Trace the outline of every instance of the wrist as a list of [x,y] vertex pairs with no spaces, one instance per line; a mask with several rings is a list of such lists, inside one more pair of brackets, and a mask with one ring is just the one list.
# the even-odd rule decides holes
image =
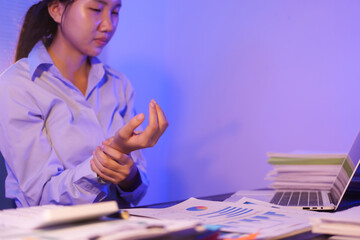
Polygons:
[[141,177],[139,172],[138,169],[135,164],[134,164],[132,169],[130,173],[127,178],[122,181],[118,184],[124,192],[131,192],[135,190],[141,183]]

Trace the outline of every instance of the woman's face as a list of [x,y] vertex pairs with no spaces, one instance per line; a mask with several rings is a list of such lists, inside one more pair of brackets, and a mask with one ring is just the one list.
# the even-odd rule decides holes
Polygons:
[[118,16],[121,5],[121,0],[75,0],[66,10],[63,16],[61,26],[61,31],[64,37],[69,43],[74,48],[82,54],[89,56],[96,56],[100,54],[105,45],[109,42],[115,31],[118,23]]

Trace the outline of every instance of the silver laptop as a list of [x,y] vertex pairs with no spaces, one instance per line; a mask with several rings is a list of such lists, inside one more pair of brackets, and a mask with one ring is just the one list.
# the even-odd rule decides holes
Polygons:
[[271,200],[271,203],[283,206],[288,206],[300,208],[308,210],[336,210],[339,206],[344,197],[344,195],[354,177],[355,173],[359,167],[360,153],[360,132],[359,132],[348,154],[348,158],[344,158],[342,166],[346,173],[345,175],[343,171],[339,171],[339,173],[332,185],[330,191],[302,190],[277,190]]

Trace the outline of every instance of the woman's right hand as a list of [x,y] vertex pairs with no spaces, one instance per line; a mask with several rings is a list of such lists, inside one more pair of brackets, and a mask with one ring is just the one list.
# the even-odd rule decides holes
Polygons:
[[144,114],[139,114],[134,117],[126,124],[118,130],[109,145],[123,153],[128,154],[135,150],[151,147],[155,145],[168,126],[169,124],[164,113],[160,107],[155,101],[156,100],[151,100],[149,107],[149,125],[142,131],[135,132],[135,129],[143,122],[145,118]]

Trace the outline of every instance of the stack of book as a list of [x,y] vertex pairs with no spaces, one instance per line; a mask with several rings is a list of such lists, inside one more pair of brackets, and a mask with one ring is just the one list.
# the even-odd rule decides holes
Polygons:
[[347,154],[296,154],[274,153],[267,153],[268,159],[268,163],[272,165],[273,169],[267,175],[264,179],[273,181],[270,186],[272,188],[277,190],[296,189],[321,190],[328,190],[333,189],[337,193],[341,195],[342,190],[346,185],[351,175],[354,168],[352,161],[349,158]]

